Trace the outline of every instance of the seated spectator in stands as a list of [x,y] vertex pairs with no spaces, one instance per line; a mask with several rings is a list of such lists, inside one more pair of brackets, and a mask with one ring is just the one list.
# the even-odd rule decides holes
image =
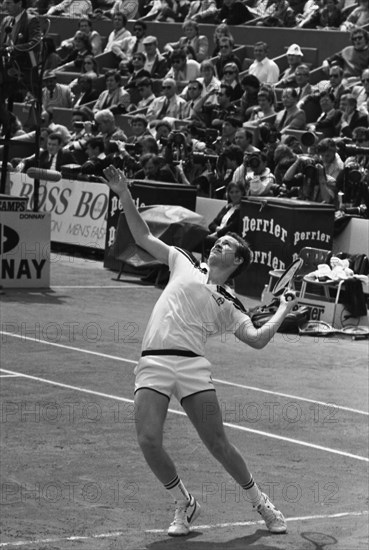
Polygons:
[[57,75],[52,71],[48,72],[45,72],[43,77],[42,100],[42,104],[43,110],[51,112],[56,107],[67,108],[71,108],[73,104],[73,95],[68,85],[57,83]]
[[274,124],[277,130],[281,133],[285,133],[289,130],[304,130],[306,127],[306,116],[304,111],[297,106],[298,100],[298,96],[296,90],[293,88],[285,88],[282,93],[282,102],[284,109],[277,113],[275,122]]
[[334,64],[341,66],[343,70],[343,74],[345,78],[360,77],[363,70],[368,68],[369,64],[369,33],[364,29],[354,29],[351,33],[350,37],[352,45],[346,47],[340,52],[323,61],[323,68],[327,71]]
[[358,153],[345,159],[345,166],[353,163],[357,164],[359,168],[369,171],[369,155],[361,153],[360,149],[363,148],[369,149],[369,127],[359,127],[354,129],[352,138],[354,143],[359,149]]
[[74,108],[96,101],[99,95],[97,91],[94,87],[95,78],[87,73],[86,74],[82,74],[78,77],[77,86],[74,90],[74,94],[73,106]]
[[186,46],[190,46],[194,49],[195,55],[195,60],[200,62],[208,57],[208,51],[209,47],[208,38],[204,35],[199,35],[199,27],[196,21],[187,20],[183,23],[182,28],[185,36],[180,37],[180,38],[177,42],[173,42],[167,43],[164,47],[164,51],[171,52],[176,49],[186,48]]
[[217,154],[221,154],[227,147],[234,144],[234,139],[237,131],[242,125],[242,121],[238,118],[233,116],[229,116],[222,121],[221,131],[221,135],[215,142],[213,148]]
[[61,65],[63,61],[61,56],[57,53],[55,44],[54,39],[50,36],[45,36],[43,40],[44,48],[45,64],[44,62],[43,68],[44,72],[51,71],[55,69]]
[[132,131],[132,135],[128,136],[127,143],[136,143],[142,138],[148,136],[152,137],[152,135],[148,128],[148,121],[145,115],[141,114],[133,115],[130,120],[130,124]]
[[216,73],[218,78],[222,80],[223,74],[223,70],[225,66],[229,63],[235,63],[241,71],[241,62],[237,55],[233,53],[233,44],[230,38],[226,37],[221,37],[219,40],[219,53],[215,60]]
[[118,113],[125,113],[130,103],[130,96],[121,85],[121,76],[119,72],[114,70],[109,70],[105,75],[105,79],[106,89],[99,96],[92,111],[97,112],[102,109],[109,109],[113,112]]
[[120,141],[127,142],[127,137],[123,131],[123,130],[117,127],[114,115],[109,109],[103,109],[97,112],[96,111],[94,118],[98,128],[99,134],[97,134],[97,137],[102,137],[106,145],[110,141]]
[[46,150],[40,152],[38,166],[34,155],[21,161],[21,164],[17,166],[17,171],[27,172],[28,168],[37,166],[44,169],[60,171],[62,166],[69,164],[75,164],[76,162],[72,153],[68,151],[63,150],[64,143],[62,135],[58,133],[49,133],[47,140]]
[[259,151],[253,153],[247,157],[246,162],[252,173],[247,173],[245,180],[245,192],[246,196],[273,196],[273,191],[277,189],[276,181],[275,177],[267,166],[267,155],[263,152]]
[[260,123],[263,118],[275,115],[275,93],[273,89],[268,86],[265,85],[261,86],[257,95],[257,99],[258,105],[250,107],[247,116],[248,119],[244,126],[256,126]]
[[47,15],[60,15],[72,19],[92,15],[93,11],[92,4],[90,0],[63,0],[63,1],[53,6],[47,11]]
[[165,78],[173,78],[176,82],[180,82],[194,80],[200,76],[200,65],[196,60],[187,59],[185,51],[182,49],[173,51],[171,55],[170,62],[172,66],[170,70],[166,74]]
[[293,44],[288,47],[287,53],[287,58],[288,68],[282,73],[279,81],[276,85],[276,87],[285,87],[293,85],[295,82],[295,72],[297,67],[302,64],[303,57],[303,53],[299,45]]
[[162,158],[157,155],[153,153],[145,153],[140,158],[140,162],[143,168],[137,172],[134,176],[135,179],[146,180],[159,181],[163,182],[176,183],[177,181],[169,167],[165,165]]
[[321,29],[334,30],[339,28],[343,20],[343,16],[341,10],[338,5],[338,0],[322,0],[322,7],[318,10],[315,28]]
[[298,106],[301,107],[302,102],[305,97],[310,96],[313,90],[310,81],[310,71],[308,66],[304,64],[300,64],[296,69],[295,73],[296,91],[298,95]]
[[359,110],[365,114],[369,113],[368,112],[369,88],[369,68],[364,70],[362,73],[361,80],[361,85],[354,86],[352,90],[352,94],[353,94],[357,101],[357,106]]
[[146,62],[144,67],[150,74],[151,78],[156,79],[160,79],[164,77],[168,71],[168,65],[167,61],[160,53],[158,47],[158,39],[154,36],[146,36],[143,41],[143,44],[146,56]]
[[329,85],[326,91],[333,94],[335,98],[335,108],[339,108],[340,100],[341,96],[346,93],[349,93],[349,89],[343,83],[343,68],[337,65],[332,65],[329,70]]
[[231,49],[233,49],[235,41],[233,36],[227,24],[226,23],[222,23],[218,25],[217,25],[214,30],[213,37],[214,49],[212,53],[212,57],[213,57],[217,56],[220,52],[220,39],[224,37],[229,38],[231,46]]
[[150,73],[146,70],[144,68],[146,61],[146,55],[140,52],[136,52],[133,56],[131,61],[128,66],[130,72],[130,76],[125,85],[125,89],[128,90],[132,88],[136,88],[137,84],[137,81],[143,78],[150,78]]
[[137,109],[147,108],[153,101],[156,97],[152,89],[152,83],[151,79],[147,78],[143,78],[139,80],[138,79],[137,83],[137,89],[141,98],[137,104]]
[[240,113],[243,120],[246,121],[248,120],[251,114],[250,108],[258,105],[258,95],[260,88],[260,83],[256,76],[252,75],[247,75],[242,78],[241,83],[242,88],[244,91],[241,97]]
[[82,164],[79,175],[85,176],[89,176],[88,180],[96,181],[99,177],[104,177],[103,170],[107,166],[104,140],[100,137],[92,137],[88,139],[86,146],[86,151],[88,158],[85,163]]
[[206,104],[217,103],[216,96],[215,92],[219,92],[221,83],[219,79],[215,76],[215,68],[211,60],[205,60],[201,63],[200,72],[201,76],[197,80],[202,83],[203,87],[202,94],[203,97],[211,92],[211,94],[204,103]]
[[[95,56],[102,52],[102,40],[101,36],[97,31],[92,29],[92,23],[88,16],[84,16],[79,19],[78,26],[78,30],[82,32],[88,36],[92,54]],[[60,49],[64,52],[65,49],[70,50],[73,48],[73,43],[74,37],[61,41]]]
[[245,192],[244,186],[240,183],[234,182],[230,182],[227,187],[226,192],[226,197],[227,203],[208,226],[210,233],[205,240],[205,245],[206,249],[210,249],[212,247],[216,240],[230,232],[239,232],[240,220],[240,209],[242,197],[244,196]]
[[67,57],[63,59],[63,64],[59,68],[59,70],[70,71],[81,71],[84,60],[87,55],[91,55],[91,47],[90,42],[88,36],[81,31],[77,31],[73,39],[73,46],[70,52]]
[[272,60],[267,57],[268,45],[264,42],[260,41],[254,44],[254,56],[255,60],[247,69],[249,74],[256,76],[261,83],[274,84],[279,80],[280,69],[276,63]]
[[112,8],[110,11],[111,18],[117,13],[123,13],[128,20],[135,19],[139,9],[139,0],[115,0]]
[[223,0],[223,4],[222,6],[215,16],[215,22],[220,23],[224,22],[228,25],[239,25],[251,20],[255,18],[245,4],[238,0]]
[[189,9],[184,21],[189,20],[196,21],[200,23],[214,23],[215,21],[214,17],[217,11],[216,0],[192,0]]
[[[81,75],[87,75],[93,79],[96,79],[98,75],[98,68],[97,63],[95,59],[92,55],[86,55],[83,61],[81,69]],[[68,85],[73,93],[77,93],[78,89],[78,77],[72,81]]]
[[120,46],[114,48],[114,52],[120,60],[120,66],[126,65],[132,60],[132,56],[137,53],[145,53],[145,48],[143,42],[146,37],[147,26],[145,22],[140,20],[134,21],[133,31],[133,35],[127,37],[123,39]]
[[342,116],[342,112],[334,107],[335,101],[334,96],[328,92],[321,92],[319,101],[322,113],[314,124],[309,124],[309,130],[323,133],[323,137],[338,137],[340,130],[340,125]]
[[113,30],[109,35],[107,43],[105,47],[104,52],[111,52],[115,54],[118,60],[125,43],[124,40],[131,36],[131,32],[126,29],[127,19],[125,15],[121,13],[115,13],[113,19]]
[[239,69],[235,63],[229,63],[223,67],[223,74],[222,83],[232,88],[232,92],[231,101],[233,102],[238,100],[242,97],[243,93],[243,89],[239,81]]
[[181,119],[183,110],[186,101],[178,95],[176,81],[170,78],[165,78],[162,85],[163,95],[154,99],[152,103],[149,105],[147,113],[147,119],[150,121],[157,120],[161,120],[166,117],[178,118]]
[[365,125],[367,121],[367,117],[364,113],[360,112],[357,108],[357,101],[355,97],[351,94],[342,94],[340,102],[339,109],[342,113],[342,116],[340,120],[340,135],[343,136],[352,138],[354,128],[366,126]]
[[260,21],[258,17],[257,26],[274,27],[291,27],[295,26],[296,22],[296,18],[295,13],[289,4],[288,0],[268,0],[266,4],[265,15]]
[[369,22],[369,0],[357,0],[359,5],[351,12],[341,26],[339,30],[347,31],[351,31],[355,28],[368,26]]
[[[276,148],[274,152],[274,167],[273,172],[276,179],[276,183],[278,186],[282,186],[284,182],[283,183],[285,173],[296,160],[298,156],[294,152],[288,145],[284,144],[279,144]],[[283,191],[286,189],[284,187],[279,191]]]
[[189,0],[154,0],[151,10],[142,17],[142,19],[153,20],[165,22],[180,22],[184,20],[188,12],[190,3]]
[[252,144],[253,140],[253,136],[252,132],[248,131],[247,128],[237,128],[234,138],[234,143],[239,147],[240,147],[244,154],[251,154],[260,150]]
[[326,175],[330,176],[336,180],[342,172],[344,168],[344,164],[341,158],[338,153],[335,141],[331,138],[324,138],[318,143],[317,148],[317,152],[319,156],[325,170]]
[[201,112],[203,104],[202,95],[203,86],[201,82],[197,80],[191,80],[187,87],[187,92],[186,96],[187,100],[183,108],[182,113],[182,119],[193,119],[197,117],[197,112]]
[[230,117],[237,117],[241,118],[239,114],[239,109],[231,100],[233,92],[232,88],[224,84],[220,84],[220,89],[218,93],[218,106],[210,105],[209,108],[210,119],[206,125],[209,126],[215,126],[213,127],[221,126],[223,121]]

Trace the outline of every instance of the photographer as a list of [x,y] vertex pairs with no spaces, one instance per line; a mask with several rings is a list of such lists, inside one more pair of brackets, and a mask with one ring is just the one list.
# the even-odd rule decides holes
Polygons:
[[173,174],[169,167],[165,165],[164,159],[152,153],[146,153],[140,157],[140,163],[142,167],[139,171],[135,173],[134,178],[142,180],[151,180],[155,181],[173,183],[177,183],[176,179]]
[[267,155],[263,152],[254,152],[249,155],[245,155],[244,160],[245,167],[250,169],[251,173],[247,174],[245,180],[245,194],[249,196],[270,196],[275,194],[280,187],[276,185],[276,181],[275,177],[267,166]]
[[77,179],[81,179],[91,181],[100,181],[99,177],[104,177],[103,170],[107,166],[106,161],[105,147],[103,139],[98,137],[91,137],[87,143],[86,151],[88,159],[81,167],[79,175],[78,174]]
[[305,200],[317,202],[323,202],[329,204],[336,204],[337,200],[337,194],[336,183],[334,178],[326,174],[323,164],[318,156],[310,155],[299,155],[297,159],[286,172],[283,181],[287,188],[287,194],[290,198],[294,196],[301,200]]

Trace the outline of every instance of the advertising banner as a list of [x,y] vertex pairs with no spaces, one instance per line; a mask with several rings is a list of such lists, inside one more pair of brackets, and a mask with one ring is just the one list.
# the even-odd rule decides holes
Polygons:
[[[142,207],[152,205],[178,205],[193,211],[196,209],[196,189],[195,187],[178,184],[164,183],[145,180],[138,180],[132,182],[130,190],[137,207]],[[109,198],[109,204],[107,220],[106,243],[105,250],[104,267],[114,270],[119,270],[121,264],[110,253],[110,249],[114,242],[118,225],[119,216],[123,211],[122,205],[117,195],[111,192]]]
[[50,213],[37,213],[26,211],[17,212],[5,211],[1,212],[0,235],[0,284],[5,288],[11,287],[20,288],[47,288],[50,284]]
[[283,270],[297,257],[300,250],[304,247],[312,247],[327,250],[332,250],[334,221],[334,207],[329,205],[293,199],[281,199],[270,197],[250,197],[242,201],[240,234],[249,243],[253,253],[253,262],[247,271],[236,279],[236,291],[240,294],[258,297],[269,280],[269,270]]
[[[106,222],[105,217],[108,205],[108,186],[102,183],[87,182],[62,179],[58,182],[40,181],[39,212],[47,212],[51,214],[51,241],[104,250],[105,244]],[[27,210],[33,210],[33,193],[34,185],[33,180],[25,174],[10,172],[11,195],[26,197],[28,201]]]

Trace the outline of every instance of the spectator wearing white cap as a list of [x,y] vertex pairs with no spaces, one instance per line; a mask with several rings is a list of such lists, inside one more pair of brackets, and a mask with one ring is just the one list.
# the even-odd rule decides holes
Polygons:
[[297,67],[302,64],[303,56],[303,52],[298,44],[293,44],[289,46],[286,54],[287,58],[288,68],[283,72],[279,81],[275,86],[282,87],[291,86],[294,81],[294,74]]
[[255,60],[248,69],[248,73],[253,75],[257,77],[260,82],[266,84],[275,84],[279,78],[280,70],[277,64],[272,60],[267,57],[268,46],[265,42],[259,41],[254,46],[254,51],[253,51]]

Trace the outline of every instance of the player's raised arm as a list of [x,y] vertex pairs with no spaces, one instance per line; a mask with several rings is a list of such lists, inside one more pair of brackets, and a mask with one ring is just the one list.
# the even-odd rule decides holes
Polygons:
[[128,225],[136,244],[148,252],[159,261],[168,265],[169,253],[169,246],[164,243],[152,235],[148,226],[139,213],[135,205],[128,187],[128,180],[122,171],[111,165],[104,170],[106,181],[112,191],[118,195],[124,208],[124,212]]
[[283,294],[280,299],[280,304],[276,312],[269,321],[259,328],[254,327],[253,323],[248,316],[245,321],[235,332],[236,337],[244,343],[256,349],[261,349],[267,345],[277,331],[280,326],[287,315],[297,303],[296,295],[292,291],[288,291],[290,296],[294,295],[293,299],[288,302]]

